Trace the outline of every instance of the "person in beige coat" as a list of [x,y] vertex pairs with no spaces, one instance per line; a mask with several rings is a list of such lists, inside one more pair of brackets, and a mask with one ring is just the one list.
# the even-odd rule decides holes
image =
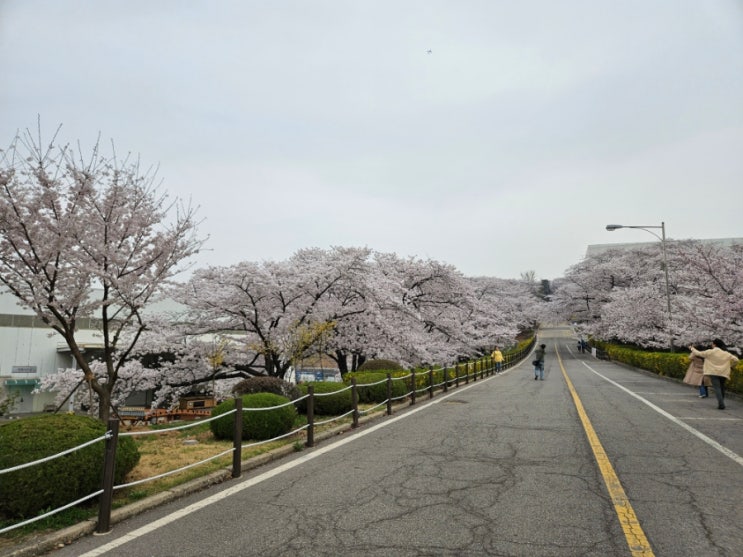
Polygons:
[[731,368],[739,361],[738,357],[726,351],[726,345],[721,339],[714,339],[712,342],[712,348],[707,350],[700,351],[692,346],[689,347],[692,356],[698,356],[704,359],[703,370],[704,376],[709,378],[713,386],[718,403],[718,409],[725,409],[724,399],[725,391],[725,382],[730,378]]
[[702,357],[691,354],[690,359],[690,364],[683,379],[683,383],[699,387],[699,398],[708,398],[708,390],[709,378],[705,378],[703,374],[703,366],[705,361]]

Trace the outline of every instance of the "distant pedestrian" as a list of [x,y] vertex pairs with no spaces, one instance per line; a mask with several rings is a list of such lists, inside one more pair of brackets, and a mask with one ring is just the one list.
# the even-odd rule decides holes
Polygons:
[[712,348],[707,350],[699,351],[693,346],[689,347],[692,355],[698,356],[704,359],[703,370],[704,377],[709,377],[714,389],[718,404],[718,409],[725,409],[724,399],[725,393],[725,383],[730,377],[731,367],[739,361],[738,357],[725,350],[728,348],[723,341],[715,338],[712,342]]
[[705,378],[703,373],[704,359],[698,355],[691,354],[690,359],[690,364],[683,379],[684,383],[696,386],[698,386],[700,398],[708,398],[708,388],[706,383],[709,382],[709,378]]
[[491,357],[495,364],[495,372],[497,373],[501,372],[504,359],[502,352],[501,352],[496,345],[491,355]]
[[534,379],[537,380],[537,379],[544,380],[544,361],[546,348],[546,344],[542,344],[535,350],[534,355],[535,358],[533,362],[535,375]]

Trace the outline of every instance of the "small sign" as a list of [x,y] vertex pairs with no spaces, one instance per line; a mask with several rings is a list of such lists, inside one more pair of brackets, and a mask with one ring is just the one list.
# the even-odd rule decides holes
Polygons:
[[15,374],[16,373],[37,373],[37,366],[12,366],[12,368],[11,372]]

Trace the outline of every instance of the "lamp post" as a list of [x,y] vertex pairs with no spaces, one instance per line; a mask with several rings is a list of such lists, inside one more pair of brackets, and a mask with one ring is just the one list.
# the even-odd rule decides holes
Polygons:
[[[662,221],[660,226],[653,226],[649,225],[645,226],[632,225],[610,224],[606,226],[606,231],[612,231],[623,228],[640,229],[644,230],[659,239],[661,243],[665,281],[665,285],[667,308],[669,324],[668,324],[670,343],[670,348],[673,353],[674,349],[671,327],[672,314],[671,311],[670,290],[666,248],[665,224]],[[661,236],[654,232],[650,229],[661,229]]]

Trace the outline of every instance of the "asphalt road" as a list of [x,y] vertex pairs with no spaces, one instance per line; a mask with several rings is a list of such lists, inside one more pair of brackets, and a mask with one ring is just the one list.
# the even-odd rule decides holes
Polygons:
[[115,525],[107,536],[89,536],[55,552],[53,556],[310,556],[624,556],[631,555],[686,556],[741,556],[743,547],[743,402],[729,399],[726,411],[717,410],[714,397],[699,399],[694,388],[576,353],[575,340],[569,328],[542,329],[540,341],[547,344],[545,381],[535,381],[528,361],[500,375],[418,402],[415,406],[243,476]]

